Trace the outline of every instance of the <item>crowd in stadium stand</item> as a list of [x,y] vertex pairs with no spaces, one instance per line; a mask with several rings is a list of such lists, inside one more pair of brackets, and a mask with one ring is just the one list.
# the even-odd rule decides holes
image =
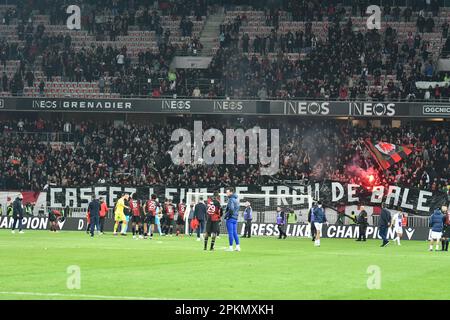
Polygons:
[[[42,190],[48,184],[67,185],[89,185],[101,183],[111,183],[136,186],[160,184],[182,186],[204,186],[257,184],[263,181],[259,173],[259,165],[173,165],[170,153],[175,143],[169,140],[174,128],[192,128],[192,120],[180,118],[176,123],[150,124],[126,123],[122,126],[115,126],[110,122],[85,121],[81,122],[46,121],[40,119],[33,121],[25,119],[1,122],[0,149],[0,189]],[[328,179],[358,183],[367,177],[368,170],[374,170],[375,183],[394,183],[434,190],[443,190],[449,183],[449,136],[445,124],[416,123],[399,128],[365,128],[353,127],[344,122],[328,121],[297,120],[293,122],[242,119],[236,120],[211,119],[203,122],[203,129],[211,127],[221,130],[228,128],[251,128],[256,125],[266,128],[280,128],[280,170],[275,178],[294,180],[311,179],[315,180]],[[383,173],[367,151],[362,140],[369,136],[375,140],[410,146],[413,150],[412,154]],[[43,142],[48,140],[74,142],[59,148]]]
[[[99,41],[104,40],[113,41],[118,45],[74,47],[70,34],[52,34],[46,25],[33,23],[32,10],[48,15],[50,24],[64,25],[67,15],[64,1],[50,0],[34,2],[19,1],[18,7],[3,12],[3,24],[17,23],[18,42],[0,38],[0,69],[9,60],[21,61],[16,73],[10,76],[3,72],[0,78],[0,90],[22,96],[25,87],[33,86],[36,70],[43,70],[46,78],[39,82],[39,94],[46,95],[46,89],[55,76],[60,76],[63,81],[84,81],[97,83],[101,93],[150,96],[194,96],[198,77],[217,79],[214,84],[202,89],[199,97],[246,97],[267,98],[356,99],[389,100],[450,99],[449,85],[420,90],[415,87],[416,80],[439,81],[450,79],[448,75],[436,72],[437,53],[433,51],[425,35],[430,32],[441,32],[444,43],[448,36],[448,23],[439,24],[436,19],[440,11],[438,1],[411,1],[411,7],[396,7],[388,2],[383,3],[382,12],[387,28],[383,32],[356,30],[350,18],[364,16],[368,1],[354,1],[352,7],[344,7],[337,1],[299,1],[287,0],[276,6],[268,6],[265,1],[253,4],[255,10],[264,10],[265,25],[273,28],[269,35],[251,35],[245,32],[241,36],[240,28],[247,25],[248,16],[239,14],[222,25],[218,37],[220,46],[214,56],[209,70],[200,74],[191,70],[169,70],[169,65],[177,50],[192,54],[202,49],[200,39],[192,34],[193,21],[190,17],[200,21],[209,11],[205,1],[162,1],[158,2],[109,0],[99,1],[83,1],[83,13],[82,26]],[[133,61],[119,38],[127,34],[130,26],[137,26],[139,30],[155,31],[159,53],[148,50],[141,52],[138,60]],[[165,16],[180,17],[179,29],[184,41],[181,45],[172,45],[170,30],[164,30],[160,20]],[[417,29],[406,37],[399,36],[395,27],[390,27],[389,22],[404,22],[415,21]],[[286,21],[306,21],[305,28],[298,31],[283,32],[280,28],[282,13],[287,13]],[[318,21],[328,21],[329,25],[325,40],[315,34],[312,25]],[[287,59],[287,53],[302,53],[300,59]],[[233,6],[226,4],[225,9],[232,10]],[[269,59],[269,53],[275,54],[275,59]],[[387,74],[394,77],[386,79]]]
[[[96,41],[115,41],[115,46],[99,44],[78,48],[74,46],[70,33],[54,33],[41,23],[37,24],[32,21],[31,8],[49,16],[50,24],[66,25],[67,15],[63,1],[46,1],[46,7],[34,2],[13,11],[8,10],[4,15],[8,17],[4,24],[9,24],[12,19],[17,19],[17,35],[19,42],[15,41],[9,42],[0,35],[0,65],[5,69],[7,60],[19,60],[20,65],[14,75],[8,77],[7,73],[3,71],[0,81],[0,91],[9,92],[13,95],[23,95],[25,85],[32,88],[35,70],[43,70],[45,77],[40,84],[40,94],[45,94],[46,84],[53,81],[55,76],[60,76],[62,81],[77,82],[97,82],[101,93],[117,93],[124,96],[137,95],[146,96],[173,93],[174,87],[170,91],[169,66],[172,58],[177,50],[187,53],[192,53],[203,48],[198,38],[192,35],[192,21],[185,16],[195,13],[198,21],[206,14],[206,7],[203,1],[172,1],[169,6],[156,8],[153,3],[143,1],[125,2],[115,0],[109,1],[85,1],[83,10],[89,14],[83,16],[82,25],[89,33],[95,35]],[[133,63],[125,45],[120,42],[117,37],[127,35],[129,26],[137,26],[139,30],[154,31],[156,35],[158,51],[144,50],[140,52],[137,60]],[[180,28],[183,39],[182,45],[174,45],[170,39],[170,30],[162,29],[160,12],[172,17],[179,15],[181,17]],[[149,85],[149,79],[158,86],[153,94],[153,86]],[[38,55],[43,62],[36,63]]]
[[[411,32],[406,39],[399,37],[395,29],[388,25],[383,35],[376,30],[364,32],[354,30],[351,18],[341,25],[345,12],[344,8],[330,8],[324,13],[315,6],[307,6],[299,17],[294,11],[295,20],[307,21],[304,31],[281,33],[277,30],[278,20],[276,12],[266,12],[266,25],[275,26],[268,36],[255,36],[250,47],[250,36],[245,32],[240,39],[238,33],[242,24],[246,24],[247,16],[238,16],[221,27],[220,48],[214,59],[213,66],[216,75],[223,74],[226,91],[217,94],[238,97],[249,96],[264,99],[268,97],[308,97],[318,99],[364,99],[381,100],[414,99],[427,98],[423,92],[416,89],[415,82],[422,80],[442,80],[445,75],[436,73],[428,42],[422,39],[423,32],[432,32],[435,26],[433,18],[438,10],[437,2],[433,1],[433,5],[428,9],[433,11],[425,20],[426,12],[421,8],[415,15],[418,31],[414,36]],[[396,76],[399,81],[397,85],[391,79],[386,83],[387,92],[376,90],[368,91],[367,75],[373,75],[375,86],[381,85],[380,79],[383,74]],[[326,41],[317,38],[312,29],[312,21],[321,21],[326,19],[330,22]],[[305,59],[291,60],[281,53],[306,53]],[[440,94],[428,98],[450,98],[450,91],[448,86],[439,90]],[[267,57],[267,53],[274,53],[278,55],[275,61],[270,61]],[[411,8],[404,8],[405,21],[412,13]],[[447,36],[449,24],[444,24],[442,33]],[[401,16],[398,12],[392,17],[392,21],[399,21]],[[410,72],[406,72],[404,65],[409,65]]]

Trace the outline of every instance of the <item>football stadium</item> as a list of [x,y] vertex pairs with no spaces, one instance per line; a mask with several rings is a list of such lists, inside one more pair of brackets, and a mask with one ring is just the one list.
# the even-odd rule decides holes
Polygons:
[[[450,79],[450,0],[326,0],[0,0],[0,300],[221,300],[279,301],[283,300],[450,300],[446,271],[450,264],[449,159]],[[208,314],[184,304],[167,313],[186,316]],[[269,311],[251,304],[228,310],[237,314]]]

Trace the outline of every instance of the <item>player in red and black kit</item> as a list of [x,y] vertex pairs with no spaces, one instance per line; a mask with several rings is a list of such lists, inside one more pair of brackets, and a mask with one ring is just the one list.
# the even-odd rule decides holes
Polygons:
[[150,238],[153,237],[153,234],[155,222],[155,217],[157,213],[157,209],[158,205],[156,198],[157,198],[155,194],[152,194],[151,199],[147,201],[144,207],[145,220],[144,221],[144,238],[147,238],[149,232],[150,234]]
[[181,199],[183,200],[178,204],[178,215],[176,223],[177,224],[176,231],[176,235],[178,236],[181,231],[182,235],[184,232],[185,221],[184,220],[184,215],[186,211],[186,208],[185,199]]
[[172,236],[175,222],[175,207],[172,203],[170,199],[166,199],[164,206],[163,211],[166,217],[166,226],[165,230],[167,236],[168,233],[171,237]]
[[[132,197],[129,202],[130,209],[132,216],[131,218],[132,222],[132,230],[133,238],[135,239],[137,233],[139,236],[139,238],[142,238],[142,218],[141,220],[142,208],[141,201],[137,198],[137,194],[133,194]],[[138,227],[136,230],[136,226]]]
[[204,241],[204,250],[207,250],[208,238],[211,234],[212,237],[210,251],[214,250],[214,248],[216,237],[219,231],[220,223],[221,218],[223,214],[223,211],[220,205],[219,199],[219,192],[214,192],[214,198],[208,198],[207,203],[207,214],[206,231]]
[[58,224],[57,224],[61,219],[61,215],[60,211],[56,210],[50,210],[49,208],[49,218],[50,228],[50,232],[58,232]]

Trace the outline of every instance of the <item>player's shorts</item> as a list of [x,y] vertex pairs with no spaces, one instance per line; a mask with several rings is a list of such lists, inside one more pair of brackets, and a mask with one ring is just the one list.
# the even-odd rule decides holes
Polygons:
[[182,217],[178,216],[176,224],[177,223],[179,225],[184,225],[185,223],[185,222]]
[[207,221],[206,226],[206,231],[210,236],[213,232],[214,233],[216,234],[220,232],[219,231],[220,226],[219,221]]
[[320,223],[314,222],[314,225],[317,232],[321,234],[320,235],[322,234],[322,225],[324,224]]
[[442,232],[438,232],[432,231],[431,234],[431,239],[436,240],[437,240],[441,239],[442,235]]
[[134,216],[134,214],[131,218],[132,223],[141,223],[141,217],[139,216]]
[[155,216],[151,215],[147,215],[145,219],[145,223],[150,224],[155,224]]
[[403,228],[398,226],[395,226],[394,229],[395,233],[400,234],[404,233],[403,232]]
[[115,221],[126,221],[126,217],[124,213],[115,213]]

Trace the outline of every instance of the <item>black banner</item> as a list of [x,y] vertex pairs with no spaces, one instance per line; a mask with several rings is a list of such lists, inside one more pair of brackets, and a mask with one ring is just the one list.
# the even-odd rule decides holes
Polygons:
[[[236,187],[236,191],[241,194],[292,195],[308,194],[318,200],[322,200],[326,206],[333,208],[339,204],[353,205],[362,204],[373,206],[379,206],[385,202],[388,206],[400,208],[407,212],[426,215],[436,208],[448,203],[448,196],[442,192],[434,192],[412,188],[393,186],[384,187],[375,185],[371,191],[362,186],[330,181],[313,182],[308,185],[294,185],[290,186],[280,185],[267,185],[261,186],[257,185],[241,186]],[[186,188],[162,186],[144,187],[128,187],[101,185],[102,186],[82,187],[50,187],[47,193],[47,200],[50,207],[86,207],[92,196],[104,196],[108,205],[112,206],[121,193],[125,192],[131,194],[136,193],[140,199],[149,199],[154,192],[160,200],[168,198],[178,201],[186,198],[187,192],[213,192],[217,189],[212,187],[198,188]],[[308,204],[307,199],[299,197],[295,198],[284,198],[283,202],[286,206]],[[266,206],[273,206],[277,198],[268,198],[264,200]],[[224,193],[224,188],[220,188],[220,192]]]
[[450,103],[393,102],[351,101],[276,100],[270,100],[262,101],[258,100],[198,99],[181,98],[175,99],[147,99],[137,98],[103,99],[57,98],[2,97],[0,101],[0,111],[26,111],[61,112],[95,112],[100,113],[104,112],[127,113],[163,113],[168,114],[172,113],[199,114],[247,114],[305,116],[327,117],[332,116],[348,117],[383,118],[409,117],[420,118],[450,118]]

